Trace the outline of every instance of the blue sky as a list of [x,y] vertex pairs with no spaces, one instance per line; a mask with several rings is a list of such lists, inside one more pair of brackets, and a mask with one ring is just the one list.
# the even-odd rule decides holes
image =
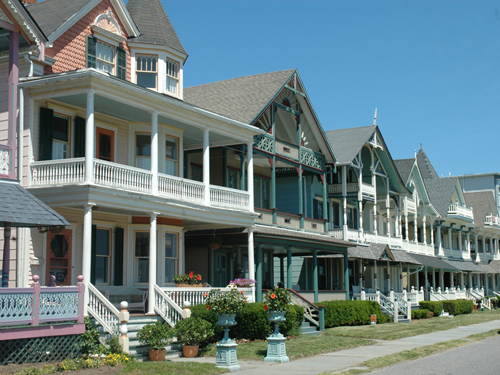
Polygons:
[[193,0],[173,1],[161,0],[189,56],[184,73],[186,87],[247,75],[297,68],[322,125],[325,130],[372,125],[374,109],[378,107],[378,124],[394,159],[411,158],[421,144],[440,175],[494,172],[500,172],[499,126],[500,112],[500,1],[401,1],[265,0],[242,1],[234,0]]

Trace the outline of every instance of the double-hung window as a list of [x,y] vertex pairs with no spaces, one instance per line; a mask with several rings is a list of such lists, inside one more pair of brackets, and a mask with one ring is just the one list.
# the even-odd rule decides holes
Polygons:
[[178,272],[177,268],[178,262],[178,235],[175,233],[165,233],[165,283],[173,282],[173,278]]
[[135,56],[136,64],[136,81],[138,85],[144,87],[153,89],[157,89],[157,81],[158,59],[156,55],[145,55],[139,54]]
[[53,129],[52,152],[52,160],[60,159],[64,159],[68,157],[70,152],[69,148],[70,144],[70,117],[57,114],[54,114],[53,119]]
[[135,250],[134,254],[135,262],[134,260],[135,266],[135,275],[134,279],[136,284],[141,284],[149,282],[149,252],[150,232],[141,232],[137,231],[135,234]]
[[135,166],[139,168],[150,170],[151,166],[151,137],[149,133],[136,133],[135,146]]
[[108,73],[113,74],[122,79],[126,79],[126,66],[127,62],[125,50],[99,40],[95,37],[87,36],[87,43],[86,66],[88,68],[95,68]]
[[173,94],[178,95],[179,75],[179,63],[167,58],[166,61],[166,91]]
[[111,252],[111,229],[105,228],[97,228],[96,233],[96,257],[95,261],[96,267],[96,284],[109,284],[110,280],[110,268],[111,264],[110,260]]
[[176,176],[178,175],[178,139],[170,136],[166,136],[165,147],[165,173],[169,175]]

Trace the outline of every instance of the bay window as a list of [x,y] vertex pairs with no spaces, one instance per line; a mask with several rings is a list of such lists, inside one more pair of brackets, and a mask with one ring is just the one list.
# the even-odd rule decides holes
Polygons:
[[144,87],[153,89],[157,89],[157,74],[158,66],[157,61],[158,59],[156,55],[144,55],[136,55],[135,59],[136,61],[136,80],[137,84]]
[[167,58],[166,61],[166,91],[173,94],[177,95],[178,94],[179,72],[179,63],[175,61],[171,60]]

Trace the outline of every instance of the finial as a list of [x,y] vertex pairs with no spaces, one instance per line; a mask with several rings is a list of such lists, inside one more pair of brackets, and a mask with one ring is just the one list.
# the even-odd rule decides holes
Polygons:
[[374,117],[373,126],[376,126],[377,114],[377,109],[376,107]]

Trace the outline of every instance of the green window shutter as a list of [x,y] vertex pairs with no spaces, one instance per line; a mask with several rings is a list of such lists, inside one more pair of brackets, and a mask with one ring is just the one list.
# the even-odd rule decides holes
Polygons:
[[114,261],[114,285],[119,286],[123,286],[123,270],[124,266],[123,262],[124,242],[124,229],[117,227],[115,230],[115,238]]
[[117,72],[116,76],[121,79],[126,80],[127,76],[127,58],[125,50],[121,49],[122,48],[117,48]]
[[97,38],[96,38],[89,35],[87,37],[87,46],[86,63],[86,67],[89,68],[96,68],[96,50]]
[[53,131],[53,110],[51,109],[42,107],[40,110],[40,122],[39,145],[39,159],[40,161],[52,159],[52,153]]
[[76,158],[85,156],[85,125],[86,121],[85,119],[80,117],[76,117],[75,120],[75,134],[74,157]]
[[96,237],[96,229],[97,231],[96,225],[92,225],[91,244],[91,283],[95,285],[96,277],[96,261],[97,251],[96,246],[97,248]]

